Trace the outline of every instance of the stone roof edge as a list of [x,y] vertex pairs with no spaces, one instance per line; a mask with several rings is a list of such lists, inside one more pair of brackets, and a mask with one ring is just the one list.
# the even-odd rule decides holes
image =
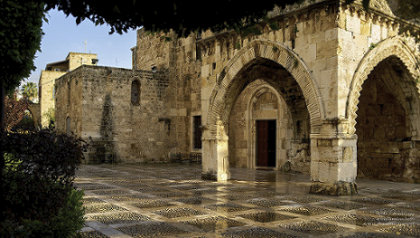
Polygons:
[[[318,9],[327,5],[331,5],[335,4],[340,7],[344,7],[346,9],[352,6],[356,6],[358,7],[357,11],[362,10],[366,12],[362,4],[355,2],[351,3],[347,3],[346,0],[325,0],[327,1],[318,2],[298,9],[294,9],[289,12],[283,13],[279,15],[271,17],[270,20],[274,20],[273,21],[284,18],[285,19],[290,18],[303,13],[305,11]],[[369,13],[378,15],[383,18],[386,18],[388,21],[396,23],[400,25],[410,26],[418,34],[420,34],[420,25],[413,22],[408,21],[394,15],[388,15],[388,14],[372,8],[369,9]],[[212,36],[198,40],[197,39],[197,43],[203,44],[211,41],[220,37],[224,37],[230,34],[234,34],[237,33],[233,30],[229,30],[215,33]]]
[[155,72],[144,70],[135,70],[131,69],[123,68],[108,66],[87,65],[86,65],[81,65],[75,69],[63,75],[56,79],[56,83],[60,79],[72,76],[74,74],[79,73],[79,71],[83,71],[83,70],[88,68],[91,69],[99,69],[103,70],[105,69],[123,71],[129,73],[129,72],[136,73],[146,76],[153,76],[157,75],[162,76],[167,76],[167,72],[165,71],[159,71]]

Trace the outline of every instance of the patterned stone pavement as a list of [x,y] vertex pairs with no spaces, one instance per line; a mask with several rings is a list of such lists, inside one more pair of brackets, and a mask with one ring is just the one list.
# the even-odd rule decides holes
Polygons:
[[82,237],[303,237],[420,237],[420,185],[370,180],[358,180],[359,195],[342,197],[320,196],[308,194],[310,184],[308,175],[296,174],[285,174],[281,172],[243,169],[231,169],[232,181],[221,183],[200,180],[202,166],[195,164],[160,164],[158,165],[84,165],[78,172],[75,182],[77,187],[85,191],[84,203],[86,210],[86,223],[81,233]]

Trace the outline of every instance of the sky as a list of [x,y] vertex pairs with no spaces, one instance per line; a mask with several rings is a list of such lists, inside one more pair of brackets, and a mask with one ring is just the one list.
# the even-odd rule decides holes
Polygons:
[[41,52],[36,52],[35,64],[36,70],[32,72],[28,79],[21,83],[21,86],[28,81],[38,83],[41,71],[45,68],[46,64],[64,60],[69,52],[97,53],[99,61],[97,65],[118,67],[125,68],[132,68],[131,48],[135,46],[136,42],[136,31],[132,30],[121,35],[117,33],[109,34],[110,28],[108,25],[95,26],[90,20],[86,20],[77,25],[74,17],[70,16],[66,17],[66,15],[60,11],[53,9],[47,13],[48,23],[44,21],[42,27],[44,34],[41,43]]

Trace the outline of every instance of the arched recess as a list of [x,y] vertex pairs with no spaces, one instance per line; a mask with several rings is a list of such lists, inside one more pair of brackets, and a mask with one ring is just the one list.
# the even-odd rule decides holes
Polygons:
[[394,37],[383,41],[365,55],[360,63],[352,81],[349,94],[346,113],[350,124],[349,130],[350,134],[357,134],[357,153],[358,175],[380,179],[403,181],[420,181],[420,175],[417,169],[420,164],[418,158],[420,154],[419,146],[420,138],[420,85],[418,81],[420,74],[418,66],[418,61],[413,53],[400,37]]
[[263,79],[257,79],[248,85],[239,95],[232,109],[229,121],[228,131],[229,139],[229,164],[234,167],[244,167],[249,168],[264,167],[257,163],[257,150],[258,140],[257,136],[258,132],[257,127],[257,123],[265,122],[275,122],[275,134],[271,134],[274,138],[272,143],[276,143],[275,154],[275,159],[274,164],[265,166],[275,169],[280,169],[283,164],[287,161],[287,150],[293,138],[293,130],[294,126],[292,122],[291,115],[287,103],[280,94],[277,89],[273,87]]
[[208,113],[206,122],[207,136],[216,136],[216,125],[218,120],[221,120],[225,126],[229,117],[230,110],[234,101],[246,83],[236,79],[239,72],[246,67],[252,66],[251,62],[260,59],[266,59],[274,62],[285,68],[295,80],[301,89],[303,94],[310,117],[311,134],[318,134],[322,124],[322,119],[325,118],[324,107],[319,89],[308,68],[300,57],[292,51],[277,42],[262,40],[254,40],[245,47],[240,50],[229,62],[224,68],[217,79],[217,83],[210,96]]
[[[360,95],[363,83],[367,80],[369,75],[379,63],[391,57],[395,57],[400,60],[411,75],[411,82],[401,82],[404,91],[408,92],[414,90],[417,92],[411,92],[418,95],[420,94],[420,83],[416,82],[420,79],[419,62],[412,51],[400,37],[396,36],[395,37],[389,38],[379,43],[363,57],[356,70],[350,85],[346,108],[346,117],[349,122],[349,133],[353,135],[356,131],[355,127],[356,123],[357,113]],[[420,133],[420,124],[419,120],[414,120],[412,126],[414,130]],[[417,139],[420,139],[420,134],[417,134]],[[410,85],[415,85],[415,87],[410,87]]]
[[[308,69],[302,59],[298,57],[295,53],[282,45],[276,42],[261,40],[256,40],[251,42],[234,56],[219,74],[209,99],[208,109],[203,136],[203,177],[212,179],[225,180],[229,178],[228,158],[229,154],[228,143],[228,123],[230,114],[235,101],[244,88],[252,81],[259,78],[265,80],[280,93],[282,94],[278,80],[282,75],[286,77],[292,78],[292,85],[295,91],[299,91],[297,94],[300,99],[299,105],[303,106],[309,118],[310,130],[310,134],[318,134],[320,130],[324,116],[324,108],[319,90]],[[264,69],[259,71],[258,66]],[[280,75],[275,72],[282,72]]]

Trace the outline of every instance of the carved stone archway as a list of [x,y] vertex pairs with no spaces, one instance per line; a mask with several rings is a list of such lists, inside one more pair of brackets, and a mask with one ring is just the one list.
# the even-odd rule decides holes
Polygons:
[[301,89],[309,115],[310,121],[311,134],[318,134],[321,128],[325,110],[318,87],[311,74],[308,68],[300,57],[292,51],[284,46],[276,42],[263,40],[256,40],[251,42],[234,56],[223,69],[218,78],[215,86],[212,91],[209,101],[205,129],[203,135],[203,178],[212,179],[223,181],[229,179],[228,157],[229,153],[228,148],[228,137],[225,128],[228,122],[230,111],[234,103],[237,92],[244,84],[237,76],[249,63],[255,60],[262,59],[271,61],[283,67],[294,79]]
[[[420,77],[419,62],[416,58],[415,55],[399,36],[389,38],[381,42],[377,45],[365,55],[359,64],[354,75],[351,83],[346,106],[346,117],[349,122],[349,133],[354,135],[356,122],[359,99],[363,84],[367,79],[369,75],[379,63],[388,58],[394,56],[400,59],[411,75],[413,80],[418,80]],[[416,82],[411,82],[416,85],[417,94],[420,94],[420,83]],[[420,129],[418,125],[411,125],[415,128]]]

